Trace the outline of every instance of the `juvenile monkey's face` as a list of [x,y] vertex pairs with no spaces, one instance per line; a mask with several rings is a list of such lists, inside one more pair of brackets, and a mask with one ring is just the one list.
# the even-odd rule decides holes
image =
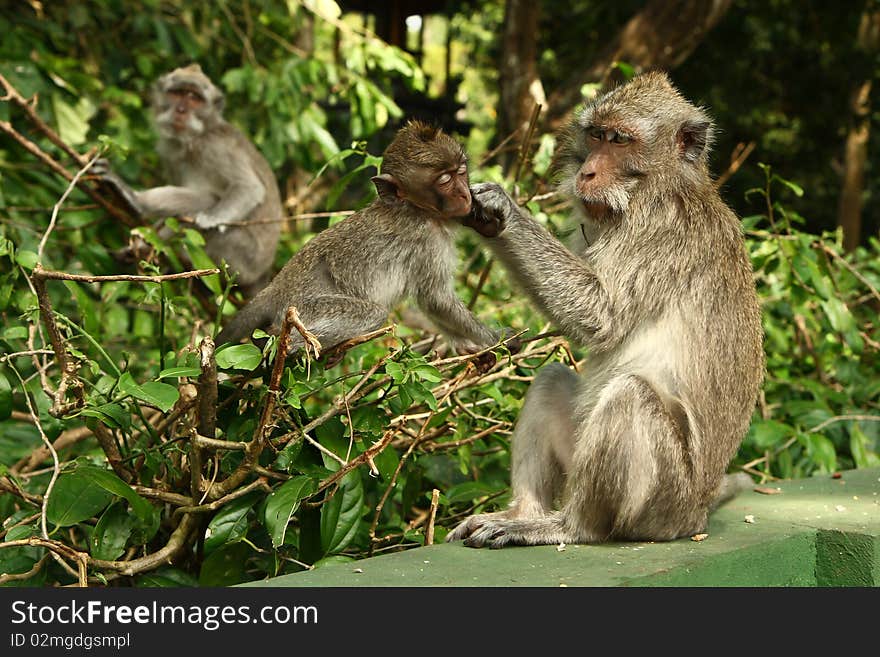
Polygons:
[[440,172],[433,181],[433,186],[435,193],[440,199],[440,207],[445,218],[449,219],[462,217],[470,213],[472,201],[469,185],[467,162],[462,158],[457,164],[448,167]]

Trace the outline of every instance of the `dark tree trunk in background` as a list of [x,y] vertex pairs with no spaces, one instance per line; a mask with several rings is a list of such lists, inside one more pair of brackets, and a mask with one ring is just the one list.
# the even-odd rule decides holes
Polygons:
[[865,56],[864,79],[855,83],[850,98],[850,118],[845,148],[843,178],[838,210],[838,224],[843,230],[843,243],[845,250],[852,251],[859,245],[861,236],[864,182],[864,177],[870,129],[871,104],[870,99],[872,85],[873,57],[880,45],[880,7],[875,0],[869,0],[860,21],[857,38],[857,47]]
[[505,10],[499,71],[499,86],[500,100],[498,108],[496,140],[500,142],[513,133],[518,133],[510,142],[511,147],[499,153],[499,161],[505,171],[511,170],[518,154],[515,148],[521,142],[536,103],[545,104],[544,95],[537,69],[537,38],[539,26],[540,3],[529,0],[507,0]]
[[615,62],[622,61],[634,66],[639,71],[654,68],[673,69],[684,61],[703,40],[711,29],[716,25],[732,5],[733,0],[649,0],[643,9],[631,18],[599,57],[584,69],[573,72],[566,83],[550,95],[548,102],[548,119],[552,127],[556,127],[574,107],[582,102],[581,91],[583,85],[591,82],[606,85],[613,80]]

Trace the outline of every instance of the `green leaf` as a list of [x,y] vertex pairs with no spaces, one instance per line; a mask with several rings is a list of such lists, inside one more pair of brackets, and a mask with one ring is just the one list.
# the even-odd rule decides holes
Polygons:
[[237,542],[246,536],[248,525],[248,514],[255,504],[261,499],[262,495],[258,492],[254,492],[231,502],[223,507],[214,517],[209,524],[205,532],[204,549],[205,554],[209,554],[223,545]]
[[439,382],[443,380],[442,375],[439,370],[429,364],[425,363],[414,366],[411,370],[418,378],[431,382]]
[[[26,339],[28,334],[28,329],[23,326],[10,326],[4,330],[2,334],[3,338],[7,340]],[[0,308],[6,307],[3,304]]]
[[403,367],[398,362],[390,361],[385,364],[385,370],[388,375],[390,375],[395,383],[399,384],[405,381],[406,373]]
[[873,451],[873,447],[871,439],[861,430],[857,423],[854,423],[850,432],[850,451],[857,468],[868,468],[880,465],[880,456]]
[[333,497],[321,506],[321,542],[322,550],[325,555],[343,550],[350,544],[356,534],[362,514],[364,499],[364,489],[362,480],[359,472],[355,469],[344,477],[340,486]]
[[199,575],[199,587],[217,587],[228,586],[249,580],[245,567],[247,558],[254,552],[246,543],[236,543],[222,548],[215,551],[204,560]]
[[16,254],[16,262],[26,270],[33,270],[38,261],[38,256],[35,252],[27,250],[19,250]]
[[134,395],[137,398],[159,408],[162,412],[167,412],[172,408],[179,398],[179,392],[174,386],[156,381],[152,381],[142,384],[138,393]]
[[120,404],[112,403],[108,403],[96,407],[84,408],[81,412],[82,416],[94,417],[102,421],[110,427],[127,429],[130,425],[130,416]]
[[799,434],[798,438],[800,443],[805,447],[809,458],[819,467],[820,472],[832,472],[837,469],[837,458],[834,444],[825,435],[815,433],[813,434]]
[[10,417],[12,412],[12,390],[11,385],[5,375],[0,370],[0,421],[4,420]]
[[345,555],[334,554],[325,557],[315,562],[312,566],[313,570],[325,566],[340,563],[349,563],[356,560],[355,558]]
[[153,506],[145,499],[140,496],[127,484],[110,470],[88,465],[78,465],[73,472],[90,481],[95,485],[114,495],[124,498],[128,501],[134,513],[141,522],[151,524],[153,519]]
[[198,586],[198,581],[191,575],[180,569],[171,567],[165,567],[142,575],[137,578],[135,585],[138,587],[194,587]]
[[294,465],[296,459],[302,450],[304,444],[304,440],[300,439],[288,443],[279,453],[272,465],[272,469],[278,471],[289,471]]
[[834,330],[843,333],[855,329],[855,320],[846,305],[838,297],[832,297],[819,302],[829,320]]
[[469,481],[450,487],[446,493],[446,499],[448,503],[471,502],[495,492],[494,488],[484,483],[472,481]]
[[136,522],[135,518],[129,514],[125,505],[120,503],[114,503],[105,510],[97,524],[91,540],[91,553],[94,558],[106,560],[115,560],[123,554],[127,543]]
[[316,481],[310,477],[302,476],[291,478],[268,496],[264,514],[264,523],[272,539],[273,547],[278,547],[283,544],[288,524],[293,515],[298,508],[301,501],[311,495],[316,490]]
[[196,367],[187,367],[184,366],[178,367],[167,368],[161,371],[158,376],[159,379],[166,378],[198,377],[201,373],[201,369]]
[[179,393],[176,387],[164,383],[153,381],[140,385],[136,383],[129,372],[125,372],[119,377],[118,388],[120,393],[131,396],[154,406],[165,412],[171,409],[179,398]]
[[47,513],[47,520],[60,528],[73,525],[93,517],[103,510],[113,500],[113,494],[77,468],[73,471],[62,473],[57,480],[51,492],[48,504]]
[[216,352],[216,360],[218,368],[223,369],[237,369],[249,371],[253,371],[259,366],[262,359],[262,353],[256,345],[252,344],[241,344],[222,348]]
[[94,113],[94,109],[85,97],[74,107],[67,103],[62,97],[60,93],[53,93],[52,101],[59,134],[63,141],[74,146],[85,143],[89,128],[88,118]]
[[754,446],[756,449],[763,450],[777,446],[786,439],[790,438],[796,433],[794,428],[787,424],[773,420],[763,420],[752,424],[746,439],[747,444]]

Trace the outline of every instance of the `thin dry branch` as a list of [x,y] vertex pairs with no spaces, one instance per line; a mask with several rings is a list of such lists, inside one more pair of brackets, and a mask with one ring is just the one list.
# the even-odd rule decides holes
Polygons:
[[279,395],[281,379],[284,369],[286,359],[290,349],[292,334],[293,322],[298,320],[295,308],[291,307],[286,311],[277,345],[277,349],[264,406],[257,426],[251,439],[248,443],[242,461],[236,469],[224,480],[211,486],[207,494],[212,500],[221,499],[243,483],[245,479],[253,472],[259,457],[267,442],[272,426],[271,421]]
[[31,123],[53,143],[72,158],[80,166],[84,166],[89,158],[80,154],[62,140],[60,136],[45,123],[35,109],[39,97],[35,96],[29,100],[24,98],[4,76],[0,73],[0,84],[4,87],[6,94],[0,100],[13,102],[23,110]]
[[100,276],[73,274],[57,271],[45,270],[38,264],[34,271],[35,276],[38,268],[40,277],[44,279],[63,280],[92,283],[97,282],[123,281],[132,282],[159,282],[206,276],[221,273],[218,268],[194,270],[169,274],[151,276],[143,275],[110,275]]
[[155,552],[135,560],[121,561],[106,561],[88,557],[88,562],[94,567],[99,569],[116,571],[124,575],[130,576],[153,569],[171,562],[186,546],[189,542],[190,535],[198,528],[197,516],[192,514],[185,514],[171,536],[165,546]]
[[715,180],[715,188],[720,188],[738,171],[749,156],[756,147],[756,141],[751,141],[747,144],[741,143],[737,145],[732,154],[730,163],[726,170]]
[[344,466],[321,482],[317,488],[316,494],[324,490],[337,482],[350,472],[359,466],[373,459],[391,444],[392,440],[397,433],[399,429],[393,428],[386,431],[380,440],[350,461]]
[[[33,109],[33,104],[24,99],[20,93],[0,74],[0,82],[6,90],[6,95],[0,99],[14,102],[24,110],[28,119],[57,146],[74,159],[78,167],[86,166],[89,158],[78,153],[65,143],[39,116]],[[19,133],[9,121],[0,121],[0,131],[5,132],[40,161],[60,176],[69,182],[74,180],[74,176],[60,163],[44,151],[36,144]],[[140,224],[132,216],[112,204],[90,185],[86,184],[85,180],[79,179],[76,184],[85,193],[103,208],[108,213],[128,226],[133,227]]]
[[434,540],[434,526],[439,500],[439,489],[433,489],[425,535],[425,545],[432,545]]

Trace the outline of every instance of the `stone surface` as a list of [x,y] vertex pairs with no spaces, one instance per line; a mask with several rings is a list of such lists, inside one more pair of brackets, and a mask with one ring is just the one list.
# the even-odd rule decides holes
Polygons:
[[838,479],[828,475],[771,484],[782,492],[769,495],[750,490],[742,493],[712,515],[705,540],[682,539],[665,543],[616,543],[597,545],[518,547],[496,550],[467,548],[459,544],[438,544],[353,562],[329,564],[316,570],[249,583],[243,586],[322,587],[357,586],[546,587],[569,586],[880,586],[880,468],[844,471]]

